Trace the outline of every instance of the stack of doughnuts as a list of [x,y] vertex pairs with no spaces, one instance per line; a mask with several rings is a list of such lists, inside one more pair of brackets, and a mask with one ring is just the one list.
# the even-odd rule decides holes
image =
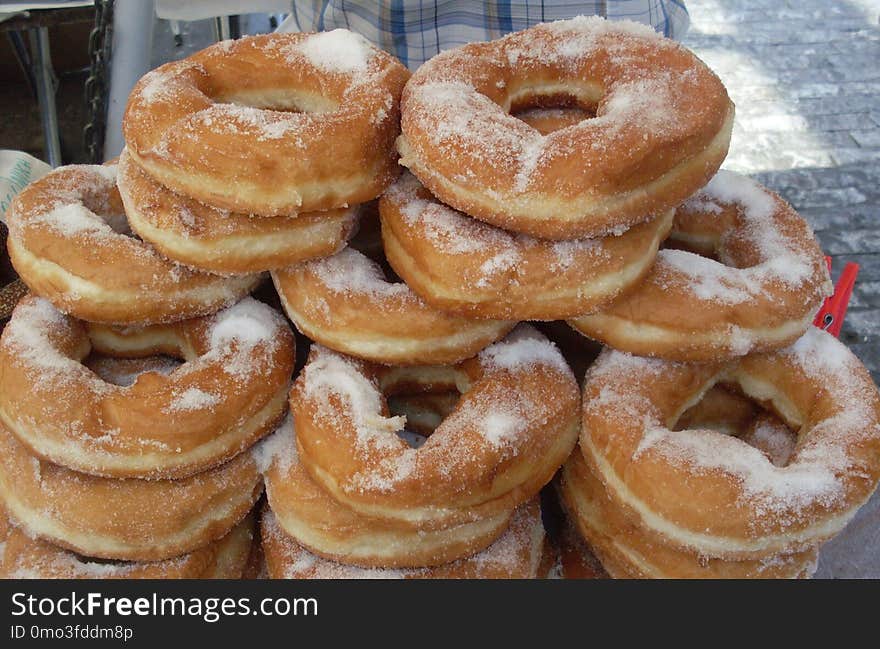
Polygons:
[[398,174],[393,142],[398,130],[400,94],[409,74],[398,61],[348,30],[314,34],[271,34],[218,43],[188,58],[164,65],[142,77],[130,95],[123,124],[126,147],[119,161],[118,184],[132,230],[162,254],[191,268],[231,277],[241,277],[333,254],[342,248],[354,231],[361,203],[375,199]]
[[264,464],[269,510],[264,517],[263,544],[269,575],[278,578],[361,576],[422,578],[477,577],[535,578],[546,573],[550,565],[537,495],[573,450],[579,432],[577,382],[557,348],[534,329],[523,326],[462,364],[403,366],[364,361],[315,344],[291,391],[291,420],[265,444]]
[[[375,198],[398,175],[393,142],[398,132],[399,96],[408,74],[399,63],[348,31],[330,34],[257,37],[219,44],[189,59],[164,66],[142,79],[131,95],[124,126],[127,147],[119,159],[102,166],[68,166],[53,171],[18,194],[8,214],[10,260],[31,293],[19,301],[0,340],[0,512],[4,539],[0,575],[23,577],[242,577],[254,555],[255,507],[263,492],[259,441],[278,428],[286,416],[295,356],[294,334],[281,313],[248,296],[263,280],[262,272],[336,252],[354,232],[361,203]],[[257,66],[261,74],[241,74]]]
[[615,577],[732,578],[804,577],[812,575],[819,546],[841,530],[873,492],[880,477],[880,395],[864,367],[835,337],[812,327],[792,345],[772,352],[752,354],[733,360],[699,364],[639,357],[615,350],[605,350],[589,372],[584,390],[583,425],[579,450],[572,455],[561,474],[560,489],[568,511],[610,574]]
[[284,416],[294,357],[294,339],[285,320],[267,306],[248,297],[213,315],[167,324],[119,327],[85,322],[57,310],[47,299],[30,295],[20,301],[0,340],[0,489],[4,517],[15,525],[4,548],[0,573],[12,577],[240,577],[250,552],[254,523],[249,514],[263,491],[253,444],[273,430]]
[[[723,169],[735,111],[722,82],[688,50],[640,25],[580,17],[443,52],[410,75],[400,63],[350,31],[264,35],[219,43],[147,74],[133,89],[124,118],[125,149],[116,162],[58,169],[22,191],[9,211],[9,254],[30,293],[19,302],[0,340],[0,575],[28,577],[510,578],[566,577],[807,577],[821,545],[841,530],[880,480],[880,396],[867,371],[842,344],[810,323],[832,287],[822,255],[808,224],[782,199],[748,178]],[[558,539],[545,533],[539,494],[552,481],[564,512]],[[570,366],[584,367],[590,343],[563,324],[606,346],[586,373],[582,393]],[[269,275],[276,294],[256,293],[275,307],[249,296]],[[295,371],[295,335],[282,310],[300,334],[301,368]]]

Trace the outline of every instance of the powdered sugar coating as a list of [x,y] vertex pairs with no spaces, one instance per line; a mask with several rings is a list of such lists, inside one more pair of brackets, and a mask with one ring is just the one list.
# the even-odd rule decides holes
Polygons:
[[764,452],[775,466],[782,467],[788,464],[795,450],[797,442],[797,435],[786,426],[782,421],[770,416],[763,416],[758,418],[751,428],[740,439]]
[[[283,408],[283,401],[272,404],[271,386],[283,394],[290,378],[277,368],[294,363],[290,335],[282,318],[268,307],[249,298],[211,317],[170,326],[123,328],[88,327],[55,309],[47,300],[29,296],[20,302],[0,341],[0,355],[8,365],[0,406],[11,427],[26,440],[40,439],[39,451],[57,463],[95,475],[156,476],[176,471],[186,473],[193,450],[214,436],[225,438],[220,444],[233,444],[260,433],[260,417],[272,417],[272,408]],[[166,357],[121,359],[88,355],[93,345],[109,353],[136,355],[153,349],[159,339],[162,345],[177,345],[185,363]],[[147,427],[148,411],[163,413],[175,425]],[[230,403],[242,404],[233,415],[220,415]]]
[[251,348],[259,344],[272,343],[278,331],[283,325],[278,314],[252,298],[247,297],[235,304],[219,312],[213,319],[210,337],[210,347],[215,348],[224,346],[233,341],[245,348]]
[[[115,190],[117,165],[95,165],[86,167],[82,166],[76,168],[88,171],[77,175],[74,182],[66,186],[62,185],[53,191],[47,192],[42,203],[29,206],[27,213],[18,214],[10,222],[11,233],[19,233],[23,228],[46,227],[65,237],[83,235],[92,238],[113,238],[119,235],[113,225],[127,233],[127,225],[116,225],[120,221],[125,222],[124,215],[110,215],[110,196]],[[66,172],[56,171],[55,178],[60,180]]]
[[295,50],[305,56],[312,65],[331,73],[352,74],[365,71],[376,49],[366,39],[354,32],[344,29],[336,29],[328,32],[320,32],[309,36],[295,46]]
[[293,538],[286,534],[271,509],[266,511],[261,522],[263,536],[271,545],[272,551],[284,573],[275,577],[290,579],[414,579],[449,578],[537,578],[543,550],[544,534],[538,506],[523,505],[514,512],[507,530],[489,547],[473,556],[434,568],[398,569],[370,569],[350,566],[320,558],[299,545]]
[[492,345],[479,354],[480,364],[486,369],[513,371],[522,371],[542,365],[552,368],[569,376],[573,375],[567,363],[555,344],[540,334],[532,327],[528,325],[520,325],[507,338]]
[[359,294],[380,297],[413,295],[404,282],[388,282],[380,266],[353,248],[347,247],[334,255],[304,263],[304,268],[315,274],[330,291],[339,294]]
[[168,408],[172,411],[185,411],[208,410],[220,402],[221,397],[216,394],[207,392],[195,387],[190,387],[176,396]]
[[265,475],[274,464],[280,471],[286,472],[290,466],[298,461],[298,451],[296,447],[295,436],[292,417],[288,414],[273,434],[258,443],[254,450],[254,455],[258,470]]
[[[605,20],[598,17],[583,17],[538,26],[493,41],[444,52],[417,71],[407,89],[405,104],[403,162],[434,189],[427,176],[440,176],[468,195],[459,199],[465,203],[475,193],[485,194],[487,202],[526,201],[530,194],[551,199],[589,188],[595,196],[613,187],[615,173],[646,162],[666,145],[690,138],[704,139],[707,132],[697,133],[696,124],[723,117],[726,98],[718,80],[681,46],[634,22]],[[596,108],[595,116],[544,135],[506,112],[517,100],[506,92],[508,87],[537,96],[564,93],[577,98],[584,108]],[[607,219],[605,226],[589,231],[590,236],[609,234],[613,228],[630,226],[637,221]],[[711,99],[700,107],[693,98],[710,95]],[[463,209],[467,208],[436,190],[440,197]],[[481,212],[478,216],[496,223]]]
[[[357,433],[356,444],[364,450],[376,447],[401,446],[402,442],[393,434],[405,427],[405,416],[386,417],[381,414],[383,409],[383,397],[376,382],[366,377],[358,362],[319,345],[314,345],[312,359],[303,371],[303,382],[304,396],[318,404],[320,416],[332,420],[342,416],[350,417]],[[331,394],[342,399],[346,404],[345,415],[340,415],[327,398]]]
[[783,427],[758,427],[742,439],[711,430],[670,431],[653,400],[657,385],[665,381],[691,381],[695,386],[698,378],[688,375],[688,365],[654,359],[646,359],[616,351],[605,351],[591,371],[586,391],[591,396],[585,403],[586,422],[600,416],[623,422],[620,428],[638,439],[631,458],[634,463],[662,461],[687,475],[725,476],[734,486],[738,504],[752,512],[752,524],[790,526],[818,508],[831,511],[846,507],[859,481],[853,482],[854,472],[877,473],[877,467],[867,469],[862,449],[880,443],[877,393],[857,359],[838,340],[812,326],[795,344],[776,353],[769,363],[783,367],[792,380],[817,386],[813,410],[793,412],[785,394],[766,384],[760,368],[764,357],[746,357],[740,364],[708,366],[697,375],[709,383],[702,388],[706,389],[718,380],[733,380],[757,399],[777,402],[793,416],[804,417],[796,438]]
[[512,285],[528,284],[528,270],[524,263],[528,254],[538,248],[547,248],[552,270],[562,272],[588,262],[597,263],[610,260],[611,255],[598,239],[584,239],[555,242],[543,241],[524,234],[518,234],[494,227],[463,214],[429,196],[420,196],[421,184],[413,175],[406,173],[386,190],[385,200],[392,201],[397,205],[406,223],[424,233],[435,249],[452,260],[459,259],[463,262],[473,259],[476,254],[487,257],[480,264],[472,281],[477,288],[489,288],[505,276]]
[[[739,293],[754,294],[761,289],[758,282],[780,281],[792,286],[799,286],[812,277],[813,268],[801,242],[783,234],[776,213],[779,207],[772,194],[753,179],[727,170],[720,170],[704,188],[699,191],[683,205],[684,209],[718,214],[725,205],[736,205],[742,216],[744,223],[733,236],[745,239],[759,251],[760,264],[749,269],[750,274],[739,273],[719,264],[714,273],[708,270],[708,264],[696,261],[689,256],[688,262],[697,266],[693,271],[697,281],[703,283],[704,290],[711,295],[710,286],[715,287],[718,301],[730,300],[736,303]],[[683,273],[685,265],[680,258],[684,253],[673,255],[666,251],[663,257],[674,257],[670,262]],[[718,276],[726,268],[727,287]],[[740,283],[740,288],[730,288],[732,282]],[[813,234],[806,226],[808,234]]]
[[[375,493],[394,498],[414,484],[433,484],[437,487],[424,495],[427,500],[435,499],[441,491],[462,492],[466,479],[496,471],[511,457],[521,461],[527,448],[534,452],[536,465],[553,460],[557,439],[567,439],[572,430],[566,428],[569,414],[574,415],[575,379],[558,350],[533,329],[524,325],[513,332],[506,340],[487,347],[470,370],[454,370],[458,381],[473,380],[453,411],[436,428],[421,447],[413,448],[399,437],[407,422],[403,416],[386,416],[386,405],[379,384],[365,364],[316,345],[294,389],[294,415],[305,418],[300,423],[300,443],[312,462],[321,463],[330,448],[343,460],[333,470],[333,485],[348,494]],[[545,376],[548,383],[559,385],[559,394],[542,394],[542,387],[527,378],[535,375]],[[407,381],[419,381],[418,377],[408,377]]]

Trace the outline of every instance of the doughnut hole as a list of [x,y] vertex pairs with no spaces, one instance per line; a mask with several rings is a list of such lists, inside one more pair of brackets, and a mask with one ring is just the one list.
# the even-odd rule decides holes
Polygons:
[[142,358],[119,358],[93,351],[83,360],[83,364],[105,382],[118,386],[127,387],[131,385],[143,374],[147,372],[155,372],[164,376],[168,376],[183,364],[183,359],[167,355],[159,355]]
[[459,386],[462,380],[455,368],[444,366],[393,368],[379,380],[391,416],[406,416],[406,427],[397,434],[413,448],[419,448],[433,432],[456,407],[464,391]]
[[275,112],[296,113],[309,113],[316,114],[333,112],[338,109],[339,103],[331,98],[297,89],[289,88],[263,88],[244,91],[239,89],[235,92],[221,93],[212,97],[215,103],[254,108]]
[[716,384],[707,391],[698,402],[688,408],[671,428],[675,431],[682,431],[691,429],[707,429],[738,438],[742,442],[758,449],[777,467],[787,466],[794,452],[798,439],[797,432],[792,430],[777,414],[744,395],[735,386],[726,384]]
[[596,117],[598,101],[595,91],[587,91],[581,94],[577,94],[555,87],[528,85],[520,88],[509,96],[505,108],[512,116],[526,123],[543,135],[548,134]]
[[687,202],[682,208],[677,210],[673,229],[660,249],[675,249],[690,252],[734,268],[743,269],[759,265],[764,261],[761,256],[760,246],[756,246],[750,228],[750,224],[740,208],[734,203],[713,206],[713,216],[710,220],[705,218]]
[[146,331],[136,328],[119,328],[96,324],[88,324],[86,328],[86,344],[70,356],[81,363],[104,381],[110,384],[126,387],[139,383],[148,388],[165,384],[164,378],[169,376],[185,363],[196,361],[205,350],[196,348],[189,339],[176,333],[173,327],[155,326]]

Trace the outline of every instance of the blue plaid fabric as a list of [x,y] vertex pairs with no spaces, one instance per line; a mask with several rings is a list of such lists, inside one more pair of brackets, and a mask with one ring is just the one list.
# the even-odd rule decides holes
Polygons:
[[507,33],[524,29],[537,23],[569,18],[579,15],[600,15],[612,20],[626,19],[650,25],[668,37],[681,38],[687,29],[690,21],[683,0],[596,0],[576,1],[554,0],[498,0],[480,3],[467,0],[388,0],[370,2],[359,0],[297,0],[293,5],[293,11],[278,31],[319,31],[344,28],[357,32],[398,58],[412,70],[441,51],[471,42],[495,39]]

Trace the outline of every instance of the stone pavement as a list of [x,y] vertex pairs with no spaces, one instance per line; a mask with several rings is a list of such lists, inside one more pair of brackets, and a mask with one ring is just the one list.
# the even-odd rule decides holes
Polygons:
[[[720,75],[737,106],[737,119],[726,167],[752,175],[782,195],[811,222],[826,253],[833,255],[834,278],[847,261],[859,262],[861,270],[841,337],[872,371],[875,381],[880,377],[880,54],[879,1],[873,0],[687,0],[693,24],[684,41]],[[879,491],[840,535],[823,547],[816,577],[880,577],[880,495]]]
[[731,149],[724,167],[752,175],[782,195],[812,224],[823,247],[833,257],[834,279],[847,261],[859,262],[861,270],[841,337],[870,368],[876,380],[880,379],[880,25],[880,0],[687,0],[692,25],[683,42],[698,54],[721,77],[736,104],[737,112]]

